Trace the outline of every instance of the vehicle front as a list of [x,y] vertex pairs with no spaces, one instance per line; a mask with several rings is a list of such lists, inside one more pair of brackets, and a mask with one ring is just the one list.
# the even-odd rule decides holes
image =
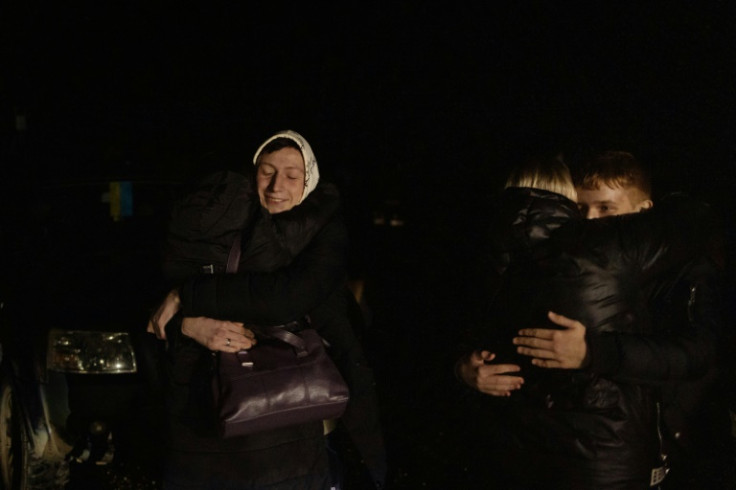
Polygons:
[[160,272],[160,249],[169,209],[179,185],[169,181],[107,180],[36,184],[14,194],[23,202],[2,223],[4,273],[0,293],[0,344],[2,351],[0,406],[0,468],[5,489],[63,488],[79,466],[99,466],[126,459],[145,458],[145,450],[153,453],[162,436],[158,431],[162,405],[156,355],[161,346],[144,328],[151,310],[161,298],[165,287]]

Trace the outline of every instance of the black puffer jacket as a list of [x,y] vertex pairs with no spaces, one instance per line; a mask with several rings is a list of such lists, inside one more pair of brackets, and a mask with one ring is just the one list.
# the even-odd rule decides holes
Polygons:
[[[514,188],[504,191],[494,229],[494,256],[502,283],[492,303],[483,347],[498,353],[498,361],[521,364],[525,385],[510,398],[507,427],[517,449],[544,454],[550,464],[547,483],[551,489],[561,482],[586,488],[635,488],[648,486],[651,469],[658,466],[659,440],[657,432],[657,392],[651,387],[634,381],[644,372],[653,378],[670,376],[671,371],[692,369],[679,352],[663,349],[648,353],[649,357],[629,356],[630,352],[647,354],[647,335],[652,331],[642,288],[652,279],[693,257],[699,247],[698,230],[705,222],[696,218],[684,219],[682,213],[693,207],[690,202],[636,215],[597,220],[582,220],[574,203],[560,195],[539,190]],[[527,358],[517,355],[510,340],[522,327],[551,326],[545,316],[550,309],[587,325],[586,337],[591,363],[586,370],[546,370],[532,366]]]

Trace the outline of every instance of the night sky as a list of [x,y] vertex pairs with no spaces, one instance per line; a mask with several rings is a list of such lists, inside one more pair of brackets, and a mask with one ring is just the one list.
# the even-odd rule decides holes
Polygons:
[[[0,19],[2,70],[0,77],[0,116],[4,168],[19,168],[49,177],[123,170],[185,178],[213,168],[236,167],[248,161],[260,141],[279,129],[290,128],[302,132],[313,145],[325,177],[342,185],[347,202],[375,202],[394,197],[418,213],[440,207],[455,214],[497,188],[508,167],[533,152],[561,151],[571,162],[590,151],[609,148],[630,150],[651,166],[659,190],[685,188],[731,204],[730,191],[736,182],[734,130],[736,99],[736,12],[729,2],[597,2],[394,2],[389,8],[354,0],[321,7],[313,3],[241,2],[201,2],[197,8],[162,2],[14,2],[3,5]],[[16,115],[25,116],[27,130],[16,131]]]

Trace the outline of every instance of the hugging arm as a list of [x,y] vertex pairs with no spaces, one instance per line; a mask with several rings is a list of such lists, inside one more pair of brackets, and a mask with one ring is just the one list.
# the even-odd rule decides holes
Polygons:
[[674,328],[658,328],[656,333],[647,335],[618,334],[606,333],[597,338],[590,339],[591,348],[602,354],[597,357],[604,362],[598,362],[593,368],[603,373],[608,372],[620,380],[645,384],[676,380],[696,379],[704,375],[713,366],[717,359],[718,344],[724,337],[724,320],[719,287],[709,276],[693,277],[683,285],[688,297],[680,297],[674,303],[666,303],[666,307],[673,308],[680,303],[682,307],[676,310],[677,321]]
[[287,211],[271,215],[265,209],[261,208],[246,236],[240,260],[240,271],[267,272],[289,264],[312,240],[338,212],[339,204],[339,193],[334,185],[322,182],[301,204]]
[[[690,298],[685,297],[666,303],[667,308],[683,304],[674,316],[678,327],[673,329],[663,328],[665,323],[655,317],[653,332],[644,334],[616,332],[585,332],[585,327],[574,319],[559,316],[550,320],[564,329],[560,330],[532,328],[522,329],[514,340],[519,353],[533,358],[533,364],[548,368],[586,368],[593,372],[623,381],[658,384],[666,381],[697,378],[703,375],[714,362],[717,340],[721,326],[717,288],[707,276],[695,274],[683,276],[693,292]],[[717,231],[715,218],[707,205],[679,195],[668,200],[663,205],[643,213],[607,218],[585,226],[591,234],[613,231],[621,250],[620,255],[641,271],[641,282],[651,284],[675,270],[687,271],[692,264],[704,259],[702,254],[707,249],[709,240]],[[657,303],[650,298],[650,309]]]
[[548,318],[564,330],[540,329],[522,329],[514,340],[520,354],[532,357],[535,365],[548,368],[585,368],[598,374],[622,381],[657,385],[668,381],[694,379],[704,375],[715,361],[717,345],[722,325],[717,291],[707,282],[690,283],[692,293],[687,311],[682,313],[686,326],[678,331],[661,332],[650,334],[636,334],[616,332],[605,332],[586,335],[584,326],[578,322],[560,315],[551,314]]
[[456,376],[468,386],[482,393],[494,396],[505,397],[510,396],[511,392],[519,389],[524,382],[522,377],[515,375],[520,369],[519,365],[510,364],[498,364],[491,362],[495,359],[495,355],[489,351],[475,351],[457,360],[455,367]]
[[347,235],[343,225],[337,220],[332,220],[320,231],[290,265],[269,273],[261,272],[199,276],[189,280],[179,289],[184,317],[199,316],[214,318],[226,318],[242,322],[268,325],[286,323],[302,316],[313,309],[346,280],[346,257]]
[[[275,306],[270,312],[281,313],[283,304],[276,295],[278,289],[291,293],[300,292],[288,289],[289,283],[300,289],[307,281],[307,275],[316,278],[328,287],[336,277],[344,275],[345,237],[337,223],[339,203],[339,193],[332,184],[322,184],[315,189],[302,204],[286,212],[273,215],[264,212],[253,219],[245,234],[248,238],[243,247],[240,263],[241,279],[228,281],[227,292],[242,286],[245,290],[241,297],[244,302],[243,309],[247,311],[254,302],[248,302],[248,289],[269,286],[271,293],[260,289],[253,301],[262,305],[269,304]],[[218,301],[213,292],[220,282],[215,276],[196,276],[192,279],[189,271],[182,286],[171,291],[149,319],[147,331],[156,334],[159,339],[167,339],[166,326],[173,316],[193,301],[193,293],[197,291],[195,308],[185,308],[184,312],[188,318],[232,318],[196,313],[200,311],[216,312],[218,306],[230,300]],[[301,259],[301,268],[282,269],[305,249],[317,234],[321,234],[319,244],[311,247],[308,258]],[[296,298],[306,304],[310,304],[312,291],[306,289],[302,295],[291,294],[285,301]],[[318,287],[314,291],[317,298],[323,297],[323,292]],[[269,279],[267,272],[282,270]],[[266,323],[285,323],[280,318]],[[288,320],[301,316],[308,310],[304,310]],[[248,270],[253,278],[243,278]],[[275,294],[271,300],[266,300],[267,294]],[[301,303],[297,303],[295,310],[301,309]],[[320,233],[324,228],[328,228],[328,232]],[[183,292],[185,299],[184,305],[181,299]],[[257,196],[250,197],[257,200]]]
[[588,345],[586,341],[586,327],[578,321],[550,311],[548,315],[548,320],[563,328],[559,329],[526,328],[519,331],[519,336],[514,338],[513,342],[517,347],[518,353],[532,358],[532,364],[543,368],[574,369],[580,369],[590,364],[590,357]]

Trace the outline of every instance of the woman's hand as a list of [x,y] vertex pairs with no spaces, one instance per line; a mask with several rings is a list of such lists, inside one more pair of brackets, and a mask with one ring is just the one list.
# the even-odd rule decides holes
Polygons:
[[147,332],[155,334],[158,339],[165,340],[166,338],[165,328],[168,323],[179,310],[181,307],[181,303],[178,290],[172,290],[154,313],[149,320],[147,327]]
[[456,373],[467,385],[483,393],[495,396],[505,397],[510,396],[512,391],[520,389],[525,380],[521,377],[508,374],[520,371],[520,366],[512,364],[492,364],[495,354],[488,351],[475,351],[469,355],[461,359],[456,366]]
[[182,333],[187,336],[193,339],[211,351],[231,352],[231,353],[250,348],[256,344],[255,334],[252,331],[244,327],[244,324],[239,322],[223,321],[205,317],[185,317],[182,322]]

